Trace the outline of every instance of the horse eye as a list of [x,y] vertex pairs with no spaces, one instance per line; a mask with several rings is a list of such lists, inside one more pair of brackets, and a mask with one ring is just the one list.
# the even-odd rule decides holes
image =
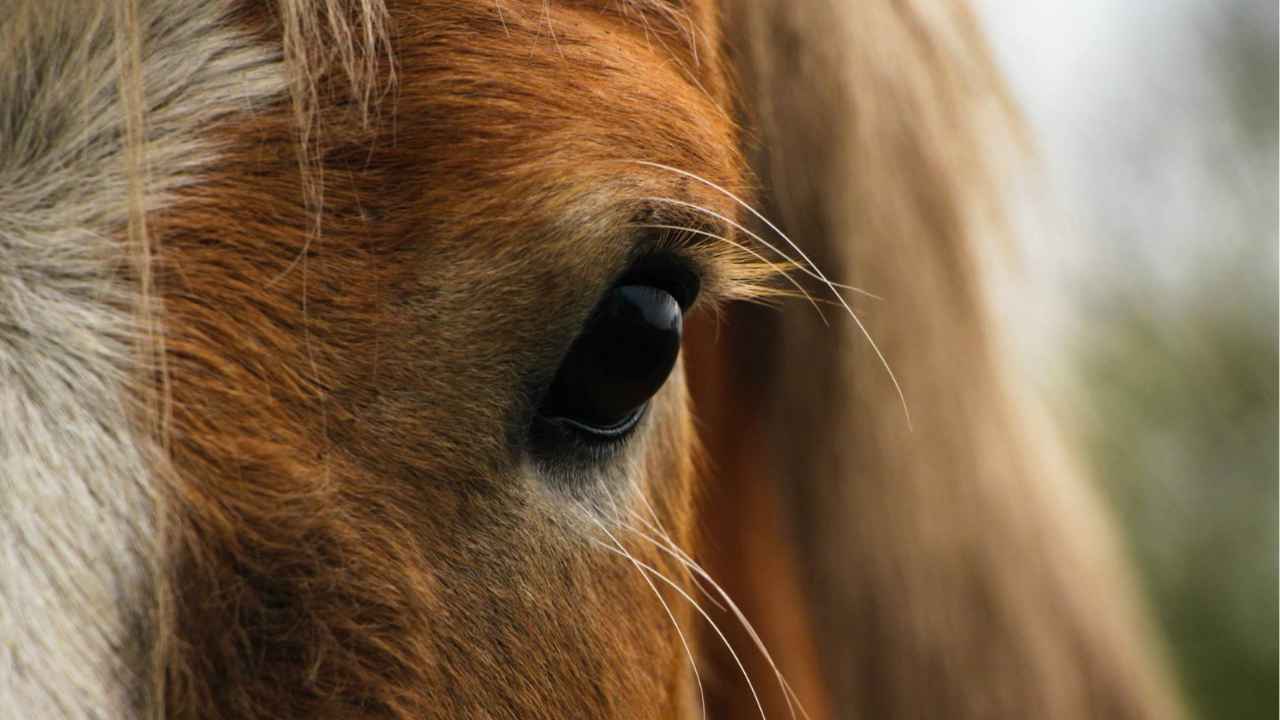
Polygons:
[[546,420],[570,425],[590,439],[605,440],[623,436],[635,426],[652,396],[660,389],[674,366],[680,349],[682,330],[682,307],[669,291],[649,285],[630,284],[613,287],[606,295],[562,362],[539,414]]

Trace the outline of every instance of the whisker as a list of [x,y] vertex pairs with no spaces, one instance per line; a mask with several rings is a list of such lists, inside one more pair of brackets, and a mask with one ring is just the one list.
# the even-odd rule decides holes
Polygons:
[[[724,589],[714,580],[706,570],[673,542],[663,526],[656,511],[643,493],[636,493],[636,497],[644,506],[652,518],[652,524],[637,512],[633,511],[632,516],[665,538],[665,547],[635,528],[619,520],[618,524],[652,543],[659,549],[671,555],[693,573],[699,589],[705,593],[704,583],[710,584],[722,597],[731,610],[727,609],[725,604],[712,600],[717,607],[724,611],[731,611],[752,640],[757,649],[769,664],[782,691],[791,718],[795,720],[797,707],[802,716],[809,720],[809,716],[799,697],[776,664],[762,639],[740,609],[735,604]],[[613,504],[612,494],[607,491]],[[655,530],[653,522],[658,526]],[[617,512],[615,503],[615,517]]]
[[[651,504],[644,497],[642,493],[636,493],[637,498],[643,503],[653,519],[652,524],[637,512],[633,510],[630,515],[646,526],[656,535],[657,539],[650,537],[632,526],[628,528],[650,542],[656,545],[661,542],[659,548],[667,552],[676,554],[688,562],[694,562],[674,541],[659,519]],[[724,612],[729,612],[720,601],[711,594],[700,577],[695,575],[694,580],[700,593],[718,609]],[[619,525],[626,526],[615,508],[615,515]]]
[[566,59],[565,53],[558,40],[551,13],[549,0],[544,0],[543,5],[543,10],[550,36],[556,49],[562,60]]
[[507,38],[511,38],[511,33],[505,19],[505,14],[500,0],[495,0],[494,2],[498,17]]
[[[769,664],[781,689],[791,717],[796,718],[796,708],[805,719],[809,718],[800,699],[775,663],[765,644],[743,613],[730,598],[724,589],[710,577],[709,573],[669,540],[665,544],[636,528],[620,521],[620,526],[638,535],[652,544],[659,550],[669,555],[695,574],[699,588],[703,588],[702,582],[708,583],[723,597],[724,603],[712,600],[715,605],[723,611],[732,613],[742,626],[757,649]],[[632,515],[643,522],[639,515]]]
[[625,551],[618,539],[598,520],[591,516],[592,521],[615,543],[616,549],[600,543],[607,550],[621,554],[628,559],[643,572],[647,572],[668,585],[686,600],[708,623],[724,645],[737,665],[747,684],[762,719],[767,720],[767,716],[757,692],[743,663],[727,638],[707,612],[682,588],[659,571]]
[[[672,225],[656,224],[634,224],[632,227],[681,231],[714,239],[744,251],[773,268],[782,276],[788,280],[808,301],[818,313],[824,324],[829,326],[829,322],[816,301],[808,291],[784,269],[775,262],[770,260],[758,252],[742,244],[719,235],[698,229]],[[785,258],[795,267],[803,268],[790,257]]]
[[831,281],[830,286],[852,292],[877,301],[884,301],[883,296],[853,285]]
[[632,563],[655,595],[672,624],[676,632],[687,657],[694,675],[699,694],[702,719],[707,720],[705,692],[697,662],[685,635],[668,604],[657,587],[643,570],[648,569],[673,587],[678,587],[664,576],[634,557],[600,521],[596,519],[589,508],[580,506],[581,511],[612,541],[616,549],[594,540],[607,550],[620,554]]
[[[747,203],[726,189],[715,183],[693,173],[659,163],[641,160],[633,160],[629,162],[669,171],[696,181],[720,193],[742,207],[767,226],[797,252],[802,259],[809,264],[818,279],[826,284],[848,313],[879,359],[890,379],[901,403],[909,430],[913,427],[910,411],[902,387],[883,353],[872,337],[862,321],[854,312],[833,282],[827,278],[803,250],[773,223]],[[711,214],[744,230],[741,225],[707,209],[680,201],[673,201],[679,204]],[[759,239],[759,235],[748,233],[754,238]]]
[[[686,566],[695,562],[690,559],[665,535],[651,535],[644,530],[620,521],[621,526],[645,540],[659,550]],[[700,577],[695,576],[699,592],[721,612],[730,612],[718,598],[714,597],[704,586]],[[633,515],[635,519],[642,520],[639,516]]]

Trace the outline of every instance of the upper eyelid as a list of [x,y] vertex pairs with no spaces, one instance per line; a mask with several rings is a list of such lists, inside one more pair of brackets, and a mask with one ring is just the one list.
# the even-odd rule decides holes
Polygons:
[[752,237],[744,237],[736,228],[718,217],[681,210],[668,206],[653,208],[632,220],[628,226],[636,233],[652,233],[633,258],[646,252],[670,252],[682,258],[696,269],[700,277],[703,292],[697,304],[702,305],[704,297],[714,303],[727,299],[762,299],[780,295],[792,295],[785,284],[797,282],[786,273],[794,264],[786,257],[774,257],[775,249],[759,245]]
[[627,225],[628,229],[637,235],[633,243],[633,259],[647,253],[660,252],[669,252],[681,257],[694,266],[702,274],[713,275],[718,258],[717,246],[728,246],[733,232],[731,227],[711,217],[672,207],[657,207],[650,205],[641,213],[637,213]]
[[637,245],[623,270],[614,279],[613,284],[646,284],[666,290],[678,301],[683,311],[688,311],[700,296],[707,276],[714,273],[707,265],[706,261],[684,247],[666,245],[661,240]]

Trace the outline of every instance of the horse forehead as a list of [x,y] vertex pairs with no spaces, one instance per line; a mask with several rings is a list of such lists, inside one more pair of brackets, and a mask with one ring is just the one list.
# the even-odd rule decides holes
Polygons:
[[[439,122],[466,107],[481,107],[493,117],[515,114],[541,119],[542,128],[525,126],[522,131],[554,128],[558,121],[615,123],[626,115],[669,115],[683,121],[695,132],[712,112],[721,120],[729,99],[725,90],[719,48],[708,44],[709,33],[691,19],[687,26],[655,24],[644,15],[626,12],[627,3],[586,6],[574,3],[506,2],[453,2],[442,8],[426,8],[415,2],[404,12],[392,11],[399,84],[398,99],[430,98],[438,105],[431,119]],[[621,135],[631,128],[614,124],[610,129]]]
[[[2,44],[12,43],[0,59],[0,107],[16,110],[0,126],[0,235],[0,449],[0,515],[21,521],[0,523],[0,544],[8,549],[0,567],[0,617],[18,619],[16,626],[2,621],[13,672],[0,683],[0,704],[36,716],[133,715],[144,673],[147,617],[160,548],[154,521],[157,492],[155,465],[160,453],[135,414],[146,392],[138,349],[148,334],[134,312],[142,299],[135,280],[119,269],[132,266],[131,247],[119,238],[131,207],[125,157],[126,101],[114,90],[116,53],[112,12],[76,2],[10,2]],[[138,3],[137,27],[144,28],[141,106],[146,113],[149,192],[140,203],[153,212],[170,204],[170,192],[219,155],[202,129],[249,106],[274,99],[286,90],[286,79],[270,48],[224,22],[224,2],[180,1]]]

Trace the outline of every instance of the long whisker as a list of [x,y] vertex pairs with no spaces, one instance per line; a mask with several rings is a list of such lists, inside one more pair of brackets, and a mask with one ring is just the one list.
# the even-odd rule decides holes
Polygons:
[[[809,718],[800,699],[775,663],[766,646],[744,614],[729,597],[727,592],[695,561],[671,542],[669,538],[664,542],[626,523],[618,523],[623,527],[654,545],[659,550],[670,556],[694,573],[701,590],[703,581],[709,584],[723,597],[725,604],[712,600],[722,610],[733,613],[761,654],[769,664],[781,689],[791,717],[795,719],[797,707],[802,717]],[[639,515],[633,513],[633,517],[645,523]]]
[[[794,720],[797,706],[801,714],[808,720],[809,716],[800,699],[775,663],[766,646],[744,614],[732,601],[725,590],[711,578],[708,572],[673,541],[663,525],[657,512],[643,493],[636,493],[636,497],[648,512],[653,522],[648,521],[638,512],[633,510],[630,515],[653,531],[663,539],[662,544],[635,528],[628,526],[619,520],[619,524],[652,543],[659,549],[671,555],[693,573],[698,589],[709,596],[704,584],[710,584],[725,600],[762,655],[770,665],[781,688],[790,715]],[[725,605],[711,598],[712,602],[723,611],[728,611]],[[613,493],[609,493],[611,503]]]
[[743,663],[727,638],[707,612],[681,587],[657,570],[625,551],[615,536],[598,520],[592,517],[592,521],[613,541],[617,549],[601,544],[605,549],[623,554],[638,568],[651,574],[668,585],[686,600],[708,623],[724,645],[737,665],[745,680],[752,695],[762,720],[767,720],[767,716],[757,692]]
[[494,2],[497,12],[498,18],[508,39],[511,37],[511,32],[506,22],[502,4],[501,4],[500,0],[495,0]]
[[[784,269],[775,262],[770,260],[758,252],[742,244],[719,235],[698,229],[672,225],[656,224],[636,224],[631,227],[654,229],[664,229],[685,232],[714,239],[744,251],[773,268],[796,288],[808,301],[818,313],[825,325],[830,324],[816,301],[808,291]],[[786,258],[794,267],[800,267],[795,261],[788,257]]]
[[[650,536],[634,527],[628,528],[650,542],[656,545],[661,543],[661,549],[690,563],[695,562],[679,546],[661,524],[652,508],[642,495],[638,495],[650,512],[654,522],[647,520],[637,512],[632,511],[631,516],[647,527],[654,537]],[[709,602],[722,612],[730,612],[711,592],[701,577],[694,574],[693,578],[700,594]]]
[[[642,493],[636,493],[635,497],[644,505],[652,519],[652,523],[633,509],[630,514],[649,529],[665,547],[661,548],[669,552],[678,554],[690,562],[694,561],[675,543],[670,534],[662,524],[656,512]],[[727,608],[708,590],[701,578],[694,575],[694,580],[700,594],[721,611],[728,612]],[[656,544],[655,540],[647,536],[635,528],[628,528],[651,542]],[[616,516],[619,525],[625,525],[618,513],[614,502]],[[609,493],[611,502],[613,502],[612,494]]]
[[662,575],[634,557],[600,521],[596,519],[588,508],[581,507],[581,511],[612,541],[616,549],[595,541],[607,550],[620,554],[632,563],[655,595],[675,629],[693,671],[699,694],[702,719],[707,720],[707,711],[705,693],[699,669],[691,647],[685,635],[668,604],[657,587],[647,575],[644,570],[656,573],[658,577],[674,587],[677,586]]
[[[640,160],[632,160],[633,163],[665,170],[696,181],[722,194],[746,210],[767,226],[797,252],[802,259],[809,264],[818,279],[825,283],[851,317],[879,359],[890,379],[899,398],[909,428],[913,427],[909,408],[902,387],[883,353],[861,320],[854,312],[833,282],[829,280],[799,246],[762,214],[728,190],[713,182],[690,172],[655,162]],[[712,214],[741,228],[741,226],[716,213],[689,203],[674,201],[680,204]],[[759,239],[753,232],[748,234]]]

